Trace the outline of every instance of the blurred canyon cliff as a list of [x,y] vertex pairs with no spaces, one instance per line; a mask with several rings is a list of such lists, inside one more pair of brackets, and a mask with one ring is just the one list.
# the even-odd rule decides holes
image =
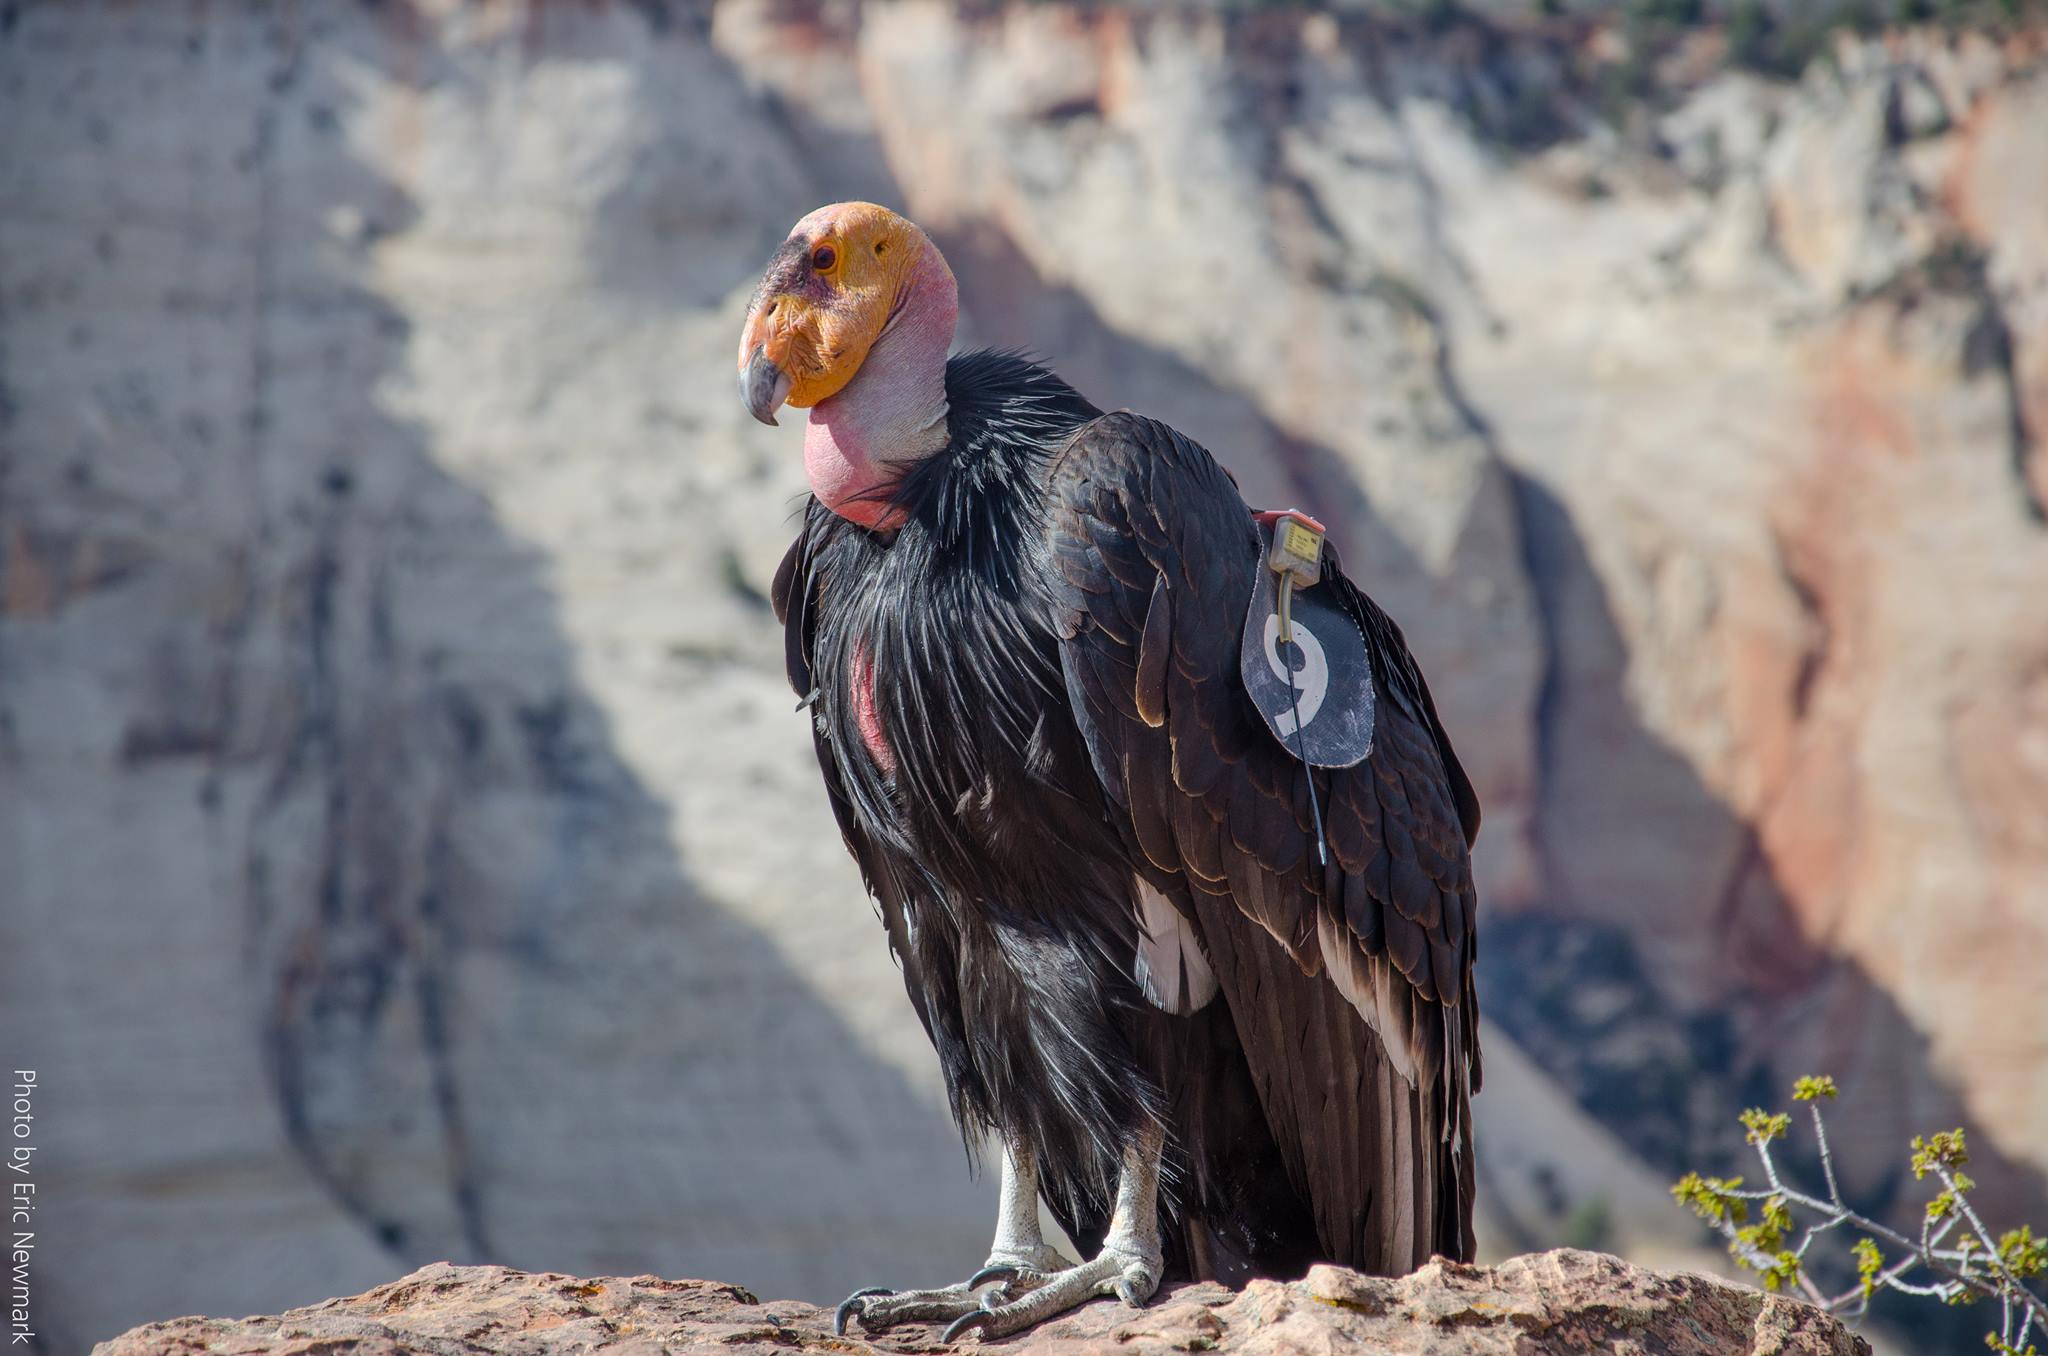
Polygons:
[[1967,1123],[1987,1211],[2018,1221],[2048,1191],[2048,22],[1827,32],[1795,66],[1748,61],[1725,24],[1654,32],[1598,5],[1314,11],[804,2],[87,4],[0,4],[0,1023],[8,1066],[40,1070],[41,1314],[51,1352],[174,1313],[276,1311],[444,1258],[586,1273],[703,1275],[816,1302],[863,1284],[950,1280],[986,1250],[993,1185],[970,1177],[926,1046],[828,815],[764,596],[803,488],[798,431],[756,426],[735,398],[732,347],[758,269],[799,215],[853,196],[897,205],[932,230],[962,281],[962,344],[1028,347],[1097,401],[1169,419],[1230,465],[1253,501],[1317,511],[1353,574],[1403,624],[1479,790],[1488,1089],[1479,1100],[1487,1252],[1566,1243],[1684,1259],[1699,1235],[1660,1190],[1682,1168],[1735,1165],[1742,1106],[1783,1104],[1793,1074],[1833,1072],[1845,1091],[1830,1120],[1851,1194],[1910,1215],[1909,1136]]

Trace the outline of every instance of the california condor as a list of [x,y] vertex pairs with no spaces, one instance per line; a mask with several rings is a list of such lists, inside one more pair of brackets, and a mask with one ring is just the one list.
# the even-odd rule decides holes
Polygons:
[[[971,1280],[931,1291],[861,1291],[842,1304],[838,1322],[952,1321],[946,1335],[1013,1333],[1100,1294],[1142,1305],[1165,1277],[1295,1276],[1317,1260],[1399,1275],[1435,1254],[1470,1260],[1473,1177],[1469,1098],[1479,1081],[1471,847],[1479,806],[1398,627],[1324,555],[1309,597],[1357,637],[1356,690],[1316,717],[1299,708],[1305,651],[1285,649],[1291,722],[1253,703],[1257,609],[1282,592],[1265,533],[1285,525],[1251,510],[1209,452],[1167,425],[1129,412],[1104,414],[1042,365],[1002,352],[949,356],[959,305],[953,273],[922,229],[877,205],[844,202],[805,216],[774,256],[751,303],[737,357],[743,401],[765,423],[785,404],[810,410],[803,452],[813,495],[772,590],[793,686],[808,708],[828,796],[935,1049],[962,1133],[1002,1145],[1000,1212],[987,1264]],[[1370,738],[1362,757],[1319,757],[1300,740],[1310,721],[1340,717]],[[1074,1266],[1040,1236],[1039,1196],[1088,1260]]]

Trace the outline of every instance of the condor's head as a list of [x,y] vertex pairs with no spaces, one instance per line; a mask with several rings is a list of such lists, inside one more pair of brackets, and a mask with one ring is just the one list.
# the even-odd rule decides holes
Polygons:
[[[892,211],[870,203],[852,202],[822,207],[800,220],[772,258],[750,306],[738,353],[742,395],[755,417],[771,425],[781,404],[807,409],[838,394],[855,378],[879,342],[902,317],[914,294],[941,290],[953,297],[953,276],[935,246],[918,226]],[[927,324],[937,317],[928,313],[918,318]]]
[[814,492],[838,513],[869,526],[885,526],[882,502],[906,465],[946,444],[945,362],[957,319],[957,290],[953,275],[934,244],[918,226],[889,209],[856,201],[819,208],[799,221],[773,256],[750,304],[737,355],[741,399],[755,418],[771,425],[783,404],[812,410],[805,438],[806,464]]

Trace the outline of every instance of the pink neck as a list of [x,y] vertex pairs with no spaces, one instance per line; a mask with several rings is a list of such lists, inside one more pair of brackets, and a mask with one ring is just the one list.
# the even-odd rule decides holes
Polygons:
[[947,355],[957,321],[957,291],[954,278],[935,246],[927,242],[922,257],[911,267],[898,306],[852,380],[840,392],[811,408],[804,444],[806,468],[813,493],[839,516],[871,529],[890,530],[901,523],[901,514],[889,501],[890,494],[908,468],[943,448],[948,440],[945,372]]

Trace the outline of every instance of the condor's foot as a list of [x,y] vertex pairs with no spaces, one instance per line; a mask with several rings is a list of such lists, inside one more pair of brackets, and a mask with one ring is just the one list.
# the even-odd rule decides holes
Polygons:
[[966,1283],[941,1288],[899,1291],[876,1287],[858,1290],[841,1302],[835,1312],[833,1327],[835,1335],[845,1336],[850,1320],[857,1319],[868,1331],[879,1331],[902,1322],[945,1322],[980,1311],[979,1294]]
[[1047,1275],[1018,1298],[991,1292],[975,1311],[958,1316],[945,1331],[941,1339],[949,1344],[974,1331],[984,1338],[999,1338],[1017,1333],[1060,1315],[1096,1297],[1114,1295],[1133,1308],[1143,1307],[1157,1290],[1162,1274],[1162,1259],[1157,1247],[1134,1246],[1112,1240],[1094,1260]]
[[894,1291],[882,1287],[857,1290],[838,1305],[834,1319],[834,1334],[844,1336],[850,1320],[858,1318],[863,1328],[875,1332],[905,1322],[947,1322],[983,1312],[985,1302],[998,1304],[1041,1285],[1067,1265],[1066,1258],[1049,1245],[1040,1244],[1028,1253],[1000,1253],[991,1257],[986,1265],[966,1282],[937,1289]]
[[1124,1149],[1109,1230],[1099,1254],[1092,1260],[1053,1273],[1019,1297],[989,1295],[978,1312],[961,1315],[946,1328],[942,1340],[952,1343],[972,1331],[994,1339],[1012,1335],[1066,1312],[1098,1296],[1114,1295],[1133,1308],[1144,1306],[1156,1291],[1163,1272],[1163,1251],[1157,1211],[1157,1188],[1164,1131],[1148,1124],[1134,1133]]

